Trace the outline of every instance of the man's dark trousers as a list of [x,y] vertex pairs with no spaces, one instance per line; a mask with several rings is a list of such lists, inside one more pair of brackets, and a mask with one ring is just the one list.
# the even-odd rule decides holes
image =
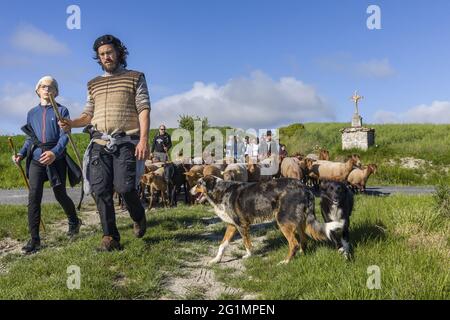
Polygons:
[[[48,180],[48,177],[46,167],[35,160],[32,160],[30,164],[29,173],[29,182],[30,186],[28,202],[28,217],[29,229],[32,239],[39,240],[40,238],[39,233],[39,229],[41,214],[41,204],[43,193],[44,182]],[[59,203],[68,217],[69,225],[74,225],[78,224],[78,220],[74,203],[67,194],[65,185],[66,181],[67,165],[64,158],[59,160],[55,160],[53,164],[57,170],[60,178],[61,184],[52,188],[56,199]]]
[[89,171],[89,180],[92,190],[95,195],[97,206],[100,216],[104,236],[110,236],[115,240],[120,241],[120,235],[117,228],[113,198],[113,191],[117,192],[123,196],[125,205],[131,217],[134,222],[139,222],[145,217],[145,210],[140,201],[136,187],[136,166],[135,147],[132,143],[118,144],[116,152],[110,153],[105,150],[104,146],[94,143],[91,152]]

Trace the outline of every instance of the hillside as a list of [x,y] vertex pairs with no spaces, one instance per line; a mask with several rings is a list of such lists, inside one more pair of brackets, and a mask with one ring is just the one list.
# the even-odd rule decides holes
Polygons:
[[[450,125],[406,124],[387,124],[385,125],[369,125],[376,129],[376,146],[371,148],[366,152],[355,150],[361,157],[364,164],[371,163],[376,163],[379,169],[376,175],[371,177],[368,184],[429,185],[436,185],[440,180],[450,184]],[[314,152],[314,148],[318,146],[329,150],[331,158],[340,160],[353,151],[341,151],[341,138],[339,130],[349,124],[343,123],[308,123],[304,125],[296,124],[280,129],[281,142],[285,144],[290,154],[297,152],[305,154]],[[0,136],[0,188],[15,188],[23,185],[17,170],[11,163],[11,153],[5,136]],[[85,134],[73,134],[74,138],[81,153],[87,146],[89,137]],[[18,150],[23,143],[25,137],[19,135],[13,137]],[[151,130],[150,138],[154,137],[156,130]],[[226,129],[220,128],[223,134]],[[170,129],[169,134],[174,130]]]

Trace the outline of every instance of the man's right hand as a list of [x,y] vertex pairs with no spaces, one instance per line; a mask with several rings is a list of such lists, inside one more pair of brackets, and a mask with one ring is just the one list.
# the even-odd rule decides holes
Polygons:
[[58,121],[58,125],[66,132],[69,132],[71,129],[73,125],[73,121],[69,119],[63,119],[60,121]]
[[12,161],[17,165],[19,165],[21,160],[23,159],[21,155],[13,155],[12,157]]

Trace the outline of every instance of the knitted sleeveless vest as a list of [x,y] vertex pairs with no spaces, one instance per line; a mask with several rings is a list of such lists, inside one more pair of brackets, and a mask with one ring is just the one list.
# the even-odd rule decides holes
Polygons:
[[109,134],[115,132],[122,131],[129,135],[134,134],[139,134],[139,122],[138,113],[135,100],[138,81],[142,73],[135,71],[126,70],[118,74],[105,77],[100,76],[95,78],[88,82],[88,91],[94,103],[94,113],[91,123],[96,127],[98,131]]

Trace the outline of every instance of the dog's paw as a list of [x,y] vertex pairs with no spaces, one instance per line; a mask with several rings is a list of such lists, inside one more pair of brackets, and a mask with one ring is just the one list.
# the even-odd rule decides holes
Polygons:
[[289,260],[287,259],[280,261],[277,265],[281,266],[282,265],[287,265],[289,262]]
[[351,260],[351,256],[350,252],[349,252],[342,247],[338,249],[338,252],[343,255],[343,257],[347,260]]
[[208,265],[211,265],[219,263],[221,259],[215,258],[213,259],[211,259],[208,263]]
[[242,258],[243,259],[247,259],[251,257],[253,255],[250,253],[245,254]]

